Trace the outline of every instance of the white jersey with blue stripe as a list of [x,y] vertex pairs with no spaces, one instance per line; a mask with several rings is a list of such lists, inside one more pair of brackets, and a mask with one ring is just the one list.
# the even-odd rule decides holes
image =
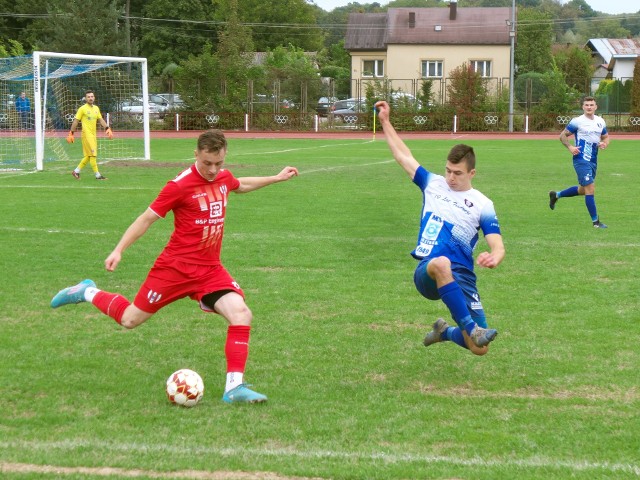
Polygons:
[[594,115],[592,119],[583,114],[583,115],[573,118],[565,129],[575,135],[575,146],[579,148],[580,152],[574,156],[574,160],[583,160],[597,163],[598,147],[601,137],[608,134],[605,121],[601,116]]
[[478,190],[454,191],[450,189],[444,177],[428,171],[421,165],[416,171],[413,181],[423,192],[423,204],[419,235],[416,248],[410,253],[416,258],[446,256],[453,263],[460,263],[473,271],[473,251],[477,242],[479,229],[484,235],[496,233],[500,235],[500,227],[492,201]]

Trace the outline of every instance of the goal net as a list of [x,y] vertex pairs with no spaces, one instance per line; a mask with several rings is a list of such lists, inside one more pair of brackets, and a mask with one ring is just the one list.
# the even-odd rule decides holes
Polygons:
[[[75,167],[83,155],[79,131],[74,144],[66,144],[66,137],[78,109],[84,103],[85,90],[93,90],[103,118],[113,128],[114,138],[109,141],[98,124],[98,163],[113,160],[150,159],[150,144],[147,72],[146,58],[101,56],[35,51],[32,55],[0,59],[0,171],[36,169],[43,170],[46,166]],[[135,114],[128,107],[135,104],[141,107]]]

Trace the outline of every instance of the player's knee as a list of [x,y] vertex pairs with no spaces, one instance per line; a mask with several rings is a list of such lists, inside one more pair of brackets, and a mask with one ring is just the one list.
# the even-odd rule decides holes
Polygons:
[[132,308],[134,306],[129,306],[125,311],[122,317],[119,322],[123,327],[127,329],[131,329],[135,328],[145,322],[152,314],[143,313]]
[[138,326],[139,324],[132,319],[124,317],[123,317],[120,322],[120,323],[124,328],[128,329],[132,329]]
[[252,320],[253,316],[252,311],[245,305],[233,310],[229,316],[228,320],[231,325],[243,325],[247,326],[251,325]]
[[451,261],[446,257],[442,256],[433,259],[429,263],[427,269],[428,273],[433,277],[438,278],[451,274]]

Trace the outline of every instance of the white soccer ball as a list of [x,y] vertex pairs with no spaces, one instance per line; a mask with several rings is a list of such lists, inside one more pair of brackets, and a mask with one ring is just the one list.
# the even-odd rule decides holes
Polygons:
[[185,407],[194,407],[201,399],[204,392],[204,384],[202,379],[199,374],[194,371],[187,369],[180,369],[172,374],[167,380],[166,385],[166,390],[167,396],[170,402]]

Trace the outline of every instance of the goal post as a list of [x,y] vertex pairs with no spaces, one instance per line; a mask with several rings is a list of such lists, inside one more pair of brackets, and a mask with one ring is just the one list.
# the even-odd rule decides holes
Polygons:
[[[98,161],[133,159],[150,160],[150,117],[149,112],[147,62],[146,58],[90,55],[66,53],[35,51],[32,55],[0,59],[0,167],[11,167],[17,169],[34,168],[40,172],[49,163],[66,168],[82,159],[82,149],[78,142],[67,146],[65,139],[78,108],[84,103],[85,90],[94,90],[97,104],[106,122],[113,127],[114,139],[109,142],[99,128],[98,135]],[[30,101],[28,114],[24,112],[24,103],[16,103],[22,91]],[[131,104],[142,106],[136,114],[131,113]]]

